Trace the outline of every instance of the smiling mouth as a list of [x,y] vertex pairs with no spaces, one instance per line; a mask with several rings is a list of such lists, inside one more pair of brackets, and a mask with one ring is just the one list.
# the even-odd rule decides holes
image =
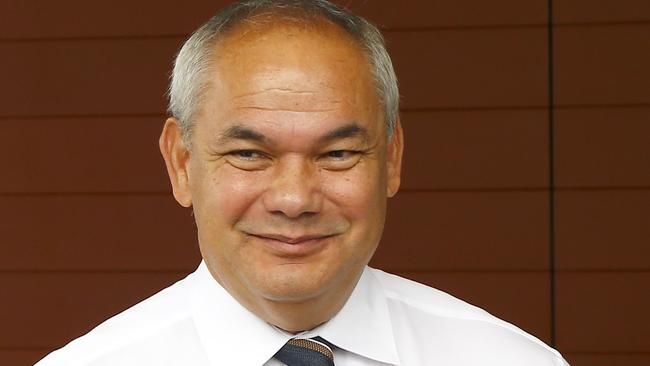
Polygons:
[[282,243],[291,245],[295,245],[304,244],[310,242],[318,241],[332,237],[337,234],[315,235],[308,235],[298,236],[294,237],[277,234],[249,234],[248,235],[261,239],[276,241]]
[[338,234],[290,236],[269,233],[259,234],[255,234],[247,233],[248,236],[262,242],[265,247],[271,250],[271,252],[280,257],[290,258],[307,257],[319,252],[325,248],[329,239],[338,235]]

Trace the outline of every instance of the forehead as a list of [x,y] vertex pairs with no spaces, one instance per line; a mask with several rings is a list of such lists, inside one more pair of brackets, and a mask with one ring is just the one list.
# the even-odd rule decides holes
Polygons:
[[361,48],[360,44],[354,37],[341,27],[324,18],[314,17],[304,19],[295,17],[284,17],[280,15],[266,14],[258,14],[229,28],[224,32],[216,45],[217,49],[217,61],[227,59],[231,57],[244,57],[246,53],[254,50],[263,51],[266,47],[259,46],[282,47],[286,49],[294,49],[301,48],[301,40],[312,44],[314,48],[323,51],[321,55],[327,53],[347,52],[351,56],[365,60],[365,55]]
[[268,22],[250,25],[244,24],[232,29],[216,49],[217,56],[213,62],[214,77],[213,82],[229,90],[222,90],[246,93],[246,88],[282,87],[283,82],[287,88],[302,88],[306,91],[317,91],[323,94],[327,91],[339,93],[343,91],[357,92],[361,89],[368,88],[374,89],[374,83],[367,58],[355,40],[342,29],[325,21],[315,24]]
[[214,120],[237,123],[243,122],[232,118],[270,122],[277,124],[285,122],[296,124],[302,120],[301,126],[306,127],[315,121],[338,120],[342,123],[356,122],[361,123],[369,119],[376,121],[381,118],[379,111],[379,101],[370,67],[366,56],[356,41],[342,29],[326,21],[316,24],[306,24],[291,22],[267,21],[261,24],[243,24],[231,29],[215,49],[216,56],[212,65],[208,90],[206,94],[204,111]]
[[[230,30],[226,36],[216,47],[216,56],[213,65],[221,84],[230,82],[229,88],[242,85],[243,80],[255,75],[266,74],[267,79],[277,72],[294,72],[295,76],[308,74],[312,84],[328,82],[328,86],[337,86],[338,82],[343,83],[355,80],[372,83],[368,60],[356,41],[342,29],[324,20],[313,23],[302,23],[284,21],[279,19],[265,19],[262,23],[242,24]],[[252,80],[260,83],[263,80]],[[297,78],[290,80],[296,82]]]

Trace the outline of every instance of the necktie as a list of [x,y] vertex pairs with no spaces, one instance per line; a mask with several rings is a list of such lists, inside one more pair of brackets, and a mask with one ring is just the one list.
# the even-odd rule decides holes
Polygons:
[[333,355],[331,350],[323,339],[315,336],[314,340],[308,339],[290,339],[273,357],[289,366],[334,366]]

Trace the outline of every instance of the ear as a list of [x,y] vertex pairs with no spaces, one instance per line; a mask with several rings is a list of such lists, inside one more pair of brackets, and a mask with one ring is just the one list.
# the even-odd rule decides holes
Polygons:
[[163,130],[159,139],[159,145],[161,153],[165,161],[167,170],[172,186],[174,196],[178,203],[185,207],[190,207],[192,203],[191,193],[189,187],[189,175],[188,170],[190,154],[183,141],[180,125],[178,120],[174,118],[168,118],[165,123]]
[[393,133],[387,147],[387,197],[393,197],[399,189],[401,181],[401,171],[404,141],[403,136],[403,132],[400,119],[398,118]]

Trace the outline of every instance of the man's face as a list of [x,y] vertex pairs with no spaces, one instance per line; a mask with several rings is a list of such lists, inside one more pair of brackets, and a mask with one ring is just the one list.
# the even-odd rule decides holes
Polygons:
[[320,298],[347,297],[376,248],[383,228],[387,196],[393,196],[399,185],[399,168],[401,157],[401,133],[388,144],[383,114],[367,61],[357,45],[333,25],[317,31],[303,26],[277,26],[234,33],[218,46],[218,58],[213,65],[211,84],[193,131],[192,150],[186,161],[186,182],[174,185],[175,195],[183,205],[193,205],[201,252],[214,277],[241,302],[254,309],[256,302],[301,302]]

